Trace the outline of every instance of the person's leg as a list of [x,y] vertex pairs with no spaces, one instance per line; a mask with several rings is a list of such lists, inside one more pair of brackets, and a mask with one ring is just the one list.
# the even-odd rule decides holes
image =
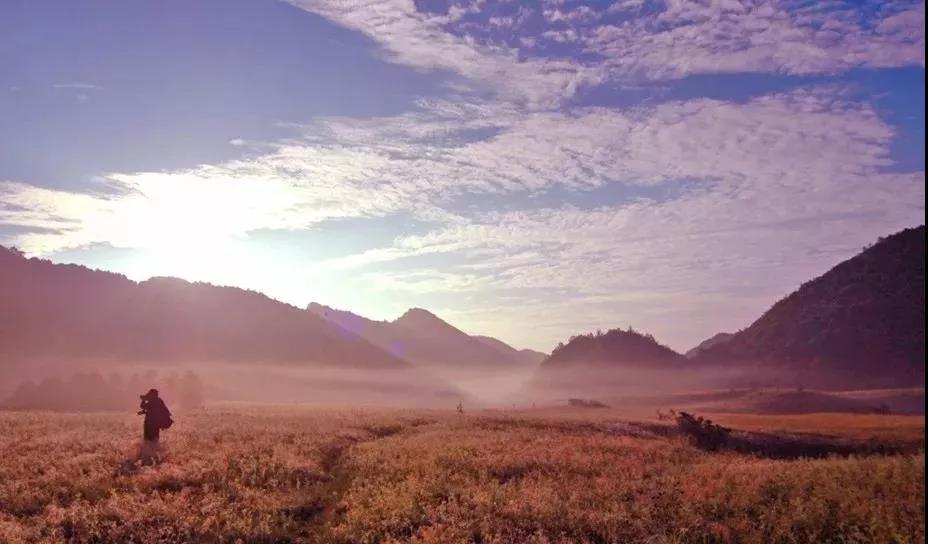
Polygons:
[[153,421],[146,420],[143,427],[143,434],[144,440],[150,442],[157,441],[158,437],[158,428]]
[[148,465],[154,463],[158,447],[157,440],[157,427],[151,420],[146,420],[143,426],[143,441],[140,447],[139,459],[143,465]]

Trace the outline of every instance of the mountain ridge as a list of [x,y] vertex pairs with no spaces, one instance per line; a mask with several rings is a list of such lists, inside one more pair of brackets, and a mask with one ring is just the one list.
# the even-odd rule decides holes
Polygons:
[[455,327],[428,310],[421,308],[410,308],[396,319],[379,321],[370,319],[346,310],[340,310],[314,302],[307,305],[307,310],[332,321],[341,327],[358,334],[379,346],[422,366],[431,367],[454,366],[492,368],[529,365],[540,362],[534,352],[524,353],[495,338],[468,334]]
[[371,344],[359,336],[351,336],[331,324],[296,307],[273,299],[255,291],[167,277],[156,277],[136,283],[123,275],[72,264],[57,264],[44,259],[28,258],[20,252],[0,246],[0,355],[10,359],[66,358],[150,362],[188,360],[208,362],[251,362],[302,363],[386,368],[408,365],[405,361]]
[[857,254],[807,282],[774,304],[749,326],[734,334],[728,341],[714,345],[700,352],[693,360],[699,364],[738,364],[787,369],[806,374],[809,381],[828,386],[827,374],[834,374],[834,386],[843,381],[870,386],[896,386],[924,382],[925,340],[925,267],[926,249],[925,226],[921,225],[883,237]]
[[[551,380],[551,370],[565,370],[583,364],[601,381],[613,369],[640,376],[642,369],[681,372],[680,381],[703,386],[725,386],[753,384],[813,386],[827,389],[842,388],[908,387],[924,383],[925,339],[925,225],[883,236],[862,251],[809,281],[774,304],[747,327],[735,333],[718,333],[682,355],[658,343],[652,336],[619,329],[575,336],[555,349],[540,366],[539,377]],[[570,376],[571,380],[582,382],[582,376]]]

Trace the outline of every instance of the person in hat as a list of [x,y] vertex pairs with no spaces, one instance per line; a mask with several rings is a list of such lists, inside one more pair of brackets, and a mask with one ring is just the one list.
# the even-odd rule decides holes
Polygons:
[[143,437],[145,441],[157,444],[160,438],[160,431],[169,428],[173,423],[170,412],[164,402],[160,397],[156,389],[151,389],[145,394],[140,396],[141,402],[139,413],[137,414],[145,416],[143,427]]

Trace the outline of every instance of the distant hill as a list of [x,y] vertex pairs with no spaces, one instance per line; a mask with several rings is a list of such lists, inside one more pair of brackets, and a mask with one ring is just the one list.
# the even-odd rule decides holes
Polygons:
[[540,364],[547,356],[545,353],[529,349],[524,349],[518,350],[507,344],[495,338],[486,336],[474,335],[472,337],[478,340],[502,353],[506,354],[515,361],[520,362],[525,365],[532,366]]
[[530,381],[526,383],[523,393],[532,399],[541,398],[565,400],[571,398],[602,398],[609,395],[626,395],[635,394],[643,390],[661,390],[685,370],[688,362],[684,356],[656,341],[653,336],[629,330],[617,329],[571,337],[567,343],[560,343],[542,363]]
[[674,366],[685,362],[684,356],[657,342],[653,336],[631,330],[614,329],[604,333],[587,334],[571,337],[567,344],[559,344],[541,366],[548,368],[562,367],[580,363],[604,366],[625,366],[651,368],[664,368]]
[[0,361],[59,360],[120,361],[150,363],[179,361],[288,363],[361,368],[392,368],[409,365],[399,357],[310,313],[251,291],[169,278],[156,278],[138,283],[116,274],[26,257],[17,251],[0,247]]
[[365,318],[356,314],[311,302],[307,309],[311,312],[354,334],[359,335],[395,355],[420,366],[434,368],[454,368],[460,370],[486,369],[507,370],[537,364],[545,355],[529,350],[517,350],[499,340],[490,337],[469,335],[451,325],[429,311],[418,308],[410,309],[395,321],[378,321]]
[[711,347],[725,342],[731,339],[735,335],[732,333],[721,332],[716,334],[700,343],[700,344],[689,350],[684,355],[688,358],[693,358],[703,351]]
[[797,290],[775,304],[754,323],[728,340],[701,351],[694,360],[701,364],[750,365],[793,372],[808,385],[815,384],[820,387],[886,387],[924,384],[925,344],[925,271],[926,247],[925,226],[904,230],[880,240],[856,256],[839,264],[821,276],[804,284]]

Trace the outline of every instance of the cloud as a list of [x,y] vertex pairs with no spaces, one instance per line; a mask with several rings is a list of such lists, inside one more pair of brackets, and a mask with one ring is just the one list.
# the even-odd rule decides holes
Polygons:
[[[809,187],[778,187],[765,180],[753,186],[721,188],[662,203],[637,203],[587,210],[567,207],[496,214],[470,223],[397,240],[393,248],[412,260],[406,267],[371,273],[381,278],[376,286],[390,292],[454,298],[455,302],[442,310],[467,330],[508,330],[506,322],[531,323],[531,330],[509,330],[511,341],[539,346],[537,338],[565,338],[580,331],[630,325],[649,330],[679,349],[690,347],[713,331],[734,330],[748,325],[774,301],[874,241],[877,233],[887,234],[924,220],[924,173],[873,174],[864,179],[810,180]],[[421,265],[414,259],[431,251],[454,256],[437,277],[420,278]]]
[[860,11],[847,5],[830,3],[806,6],[783,2],[741,2],[734,0],[724,3],[669,2],[666,10],[657,15],[599,26],[587,31],[586,50],[603,55],[612,77],[635,76],[657,79],[676,78],[692,74],[734,72],[769,72],[799,74],[832,73],[859,67],[924,66],[924,2],[900,9],[900,3],[887,4],[875,23],[860,21]]
[[[479,43],[469,36],[461,36],[447,30],[445,25],[454,21],[454,16],[441,16],[418,11],[412,0],[355,0],[344,2],[330,2],[322,0],[290,0],[294,5],[327,18],[341,25],[364,33],[381,45],[389,60],[423,69],[448,71],[464,77],[473,86],[495,89],[504,99],[534,107],[549,107],[557,104],[565,97],[570,97],[581,85],[598,83],[599,77],[595,70],[574,62],[548,59],[519,60],[518,51],[504,46]],[[508,28],[502,19],[496,19],[496,25]]]
[[[365,119],[329,118],[303,127],[303,137],[274,145],[272,151],[239,160],[178,171],[107,175],[107,182],[117,189],[115,195],[92,195],[43,189],[21,184],[4,184],[0,200],[18,208],[0,212],[0,222],[57,229],[62,234],[35,233],[17,241],[30,251],[41,253],[103,241],[121,247],[150,247],[156,244],[196,243],[194,232],[202,238],[241,236],[258,229],[304,229],[327,220],[356,217],[379,217],[399,212],[455,228],[469,223],[454,206],[457,199],[468,194],[509,195],[541,192],[557,187],[580,191],[615,183],[645,186],[690,179],[703,180],[703,189],[759,200],[764,187],[777,189],[764,198],[770,214],[789,214],[819,201],[816,191],[855,181],[863,185],[888,163],[888,145],[894,133],[869,107],[836,99],[833,94],[820,90],[762,97],[745,104],[700,99],[626,111],[585,107],[563,112],[523,112],[505,105],[424,102],[418,111],[392,117]],[[389,251],[352,259],[341,265],[390,260],[399,254]]]
[[[503,133],[486,140],[444,149],[417,145],[414,151],[396,157],[377,173],[383,179],[420,179],[417,191],[431,192],[435,201],[457,191],[531,192],[559,185],[577,191],[616,182],[649,185],[692,179],[703,181],[683,197],[689,202],[709,195],[733,205],[753,202],[752,217],[762,206],[766,218],[777,221],[816,213],[833,198],[832,191],[866,200],[869,188],[879,189],[880,170],[889,164],[888,151],[894,132],[868,106],[843,101],[822,90],[766,96],[741,105],[708,99],[675,102],[626,112],[597,108],[578,109],[569,113],[535,113],[511,118]],[[474,232],[479,236],[482,224],[458,221],[444,231],[400,240],[396,247],[341,261],[342,265],[380,262],[423,253],[430,246],[441,252],[457,249],[449,240],[466,245]],[[685,210],[692,221],[713,223],[730,216],[730,211],[714,209],[706,199],[704,209]],[[646,201],[628,203],[628,209],[661,210],[660,202]],[[368,146],[370,134],[353,127],[351,143]],[[572,238],[578,225],[563,225],[551,233],[566,240]],[[515,232],[517,223],[529,217],[515,211],[505,232]],[[577,218],[597,216],[598,211],[578,210]],[[393,135],[391,146],[404,140]]]
[[[801,74],[833,73],[859,67],[924,66],[924,2],[891,2],[882,5],[873,15],[865,16],[859,6],[848,2],[833,2],[810,5],[791,1],[730,0],[723,2],[617,2],[607,9],[596,3],[568,8],[557,3],[534,10],[527,5],[520,6],[518,18],[492,15],[489,3],[453,3],[447,16],[417,10],[413,0],[370,1],[290,0],[294,4],[368,36],[380,44],[389,60],[423,69],[449,71],[497,92],[501,98],[535,109],[551,108],[571,98],[580,87],[645,79],[660,80],[707,73],[754,72]],[[579,46],[574,55],[551,56],[551,43]],[[486,17],[481,32],[471,32],[473,17]],[[534,25],[520,24],[527,20],[537,21]]]
[[281,146],[274,152],[254,161],[238,161],[180,171],[109,175],[106,180],[119,191],[114,195],[93,195],[52,190],[16,183],[0,183],[0,201],[14,206],[0,211],[0,222],[15,225],[54,228],[58,234],[34,233],[24,235],[16,242],[31,253],[47,253],[104,241],[118,247],[144,248],[204,245],[259,229],[295,229],[306,228],[328,219],[351,217],[377,217],[396,209],[410,206],[403,195],[385,190],[374,196],[361,184],[352,184],[345,181],[362,178],[365,170],[375,168],[378,157],[337,149],[302,148],[297,151],[288,146]]
[[100,90],[104,87],[94,84],[85,83],[77,82],[73,82],[71,83],[64,83],[54,84],[52,87],[56,89],[70,89],[87,91],[92,90]]
[[[399,237],[392,245],[328,262],[334,269],[367,269],[376,288],[402,296],[449,296],[460,302],[440,309],[469,330],[508,330],[513,341],[536,345],[538,336],[567,337],[581,325],[595,328],[635,323],[683,350],[710,332],[743,327],[778,297],[851,255],[876,237],[920,222],[924,216],[924,172],[888,173],[888,150],[895,133],[867,106],[843,100],[833,89],[818,89],[762,97],[741,105],[705,99],[674,103],[623,113],[593,109],[576,116],[576,124],[587,131],[574,133],[570,115],[549,124],[526,118],[509,129],[521,136],[492,140],[500,148],[487,154],[507,156],[506,148],[520,141],[521,164],[503,170],[535,180],[551,155],[558,157],[546,138],[569,150],[573,144],[595,157],[597,148],[610,158],[608,177],[645,184],[691,177],[704,181],[676,197],[661,201],[642,199],[589,209],[566,206],[478,214],[420,235]],[[422,268],[420,257],[447,256],[443,268]],[[506,321],[534,323],[531,331],[513,331]],[[569,171],[571,153],[560,155],[560,169]],[[588,139],[593,145],[578,145],[577,133]],[[389,261],[392,271],[376,269]],[[464,303],[470,293],[480,302]],[[567,174],[559,182],[573,183]]]

